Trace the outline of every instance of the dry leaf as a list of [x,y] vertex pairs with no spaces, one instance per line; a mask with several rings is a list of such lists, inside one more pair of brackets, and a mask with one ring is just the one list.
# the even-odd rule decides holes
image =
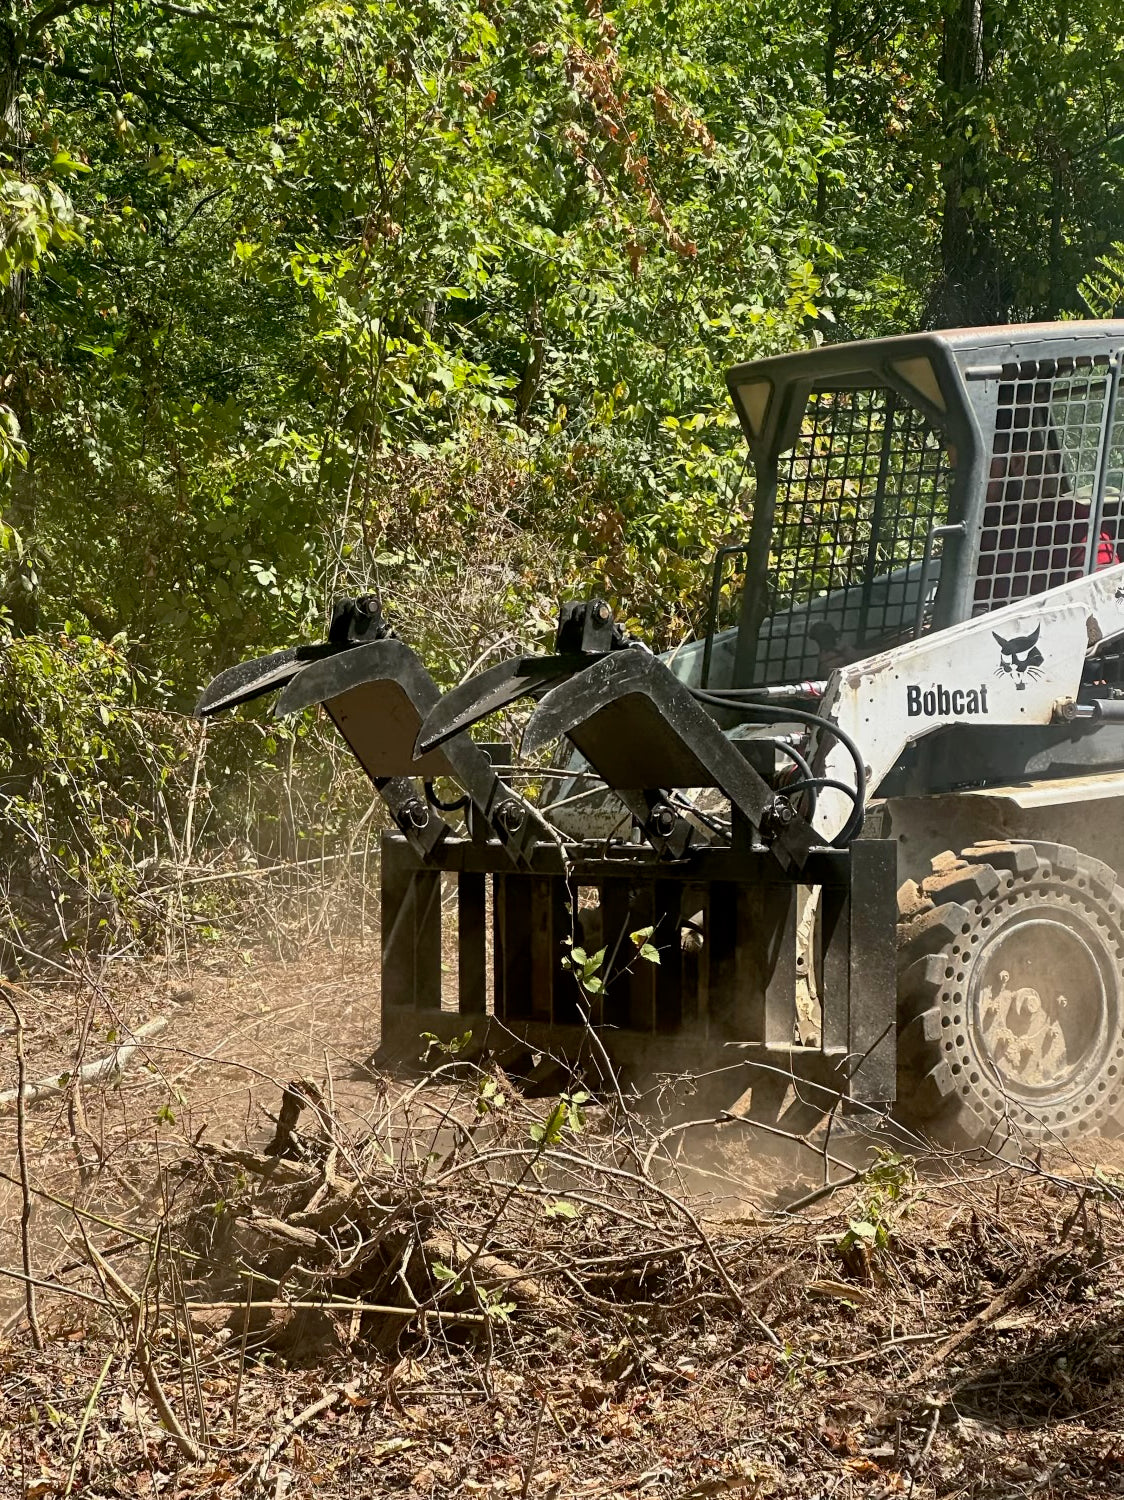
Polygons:
[[880,1475],[882,1471],[877,1463],[867,1457],[853,1457],[844,1460],[842,1467],[851,1474]]
[[418,1445],[415,1440],[407,1438],[395,1438],[374,1444],[364,1452],[364,1456],[377,1459],[408,1450]]
[[850,1283],[823,1278],[810,1282],[806,1288],[811,1295],[828,1296],[861,1304],[868,1303],[871,1299],[871,1294],[868,1290]]

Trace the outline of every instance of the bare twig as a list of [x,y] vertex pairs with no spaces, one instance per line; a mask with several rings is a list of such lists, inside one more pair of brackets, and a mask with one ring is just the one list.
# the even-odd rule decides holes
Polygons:
[[[80,1289],[39,1277],[31,1276],[24,1272],[12,1268],[0,1266],[0,1275],[19,1281],[25,1285],[71,1297],[105,1308],[113,1306],[109,1302]],[[16,1318],[23,1317],[26,1313],[19,1313]]]
[[28,1324],[34,1348],[41,1352],[44,1344],[38,1318],[36,1300],[36,1285],[32,1272],[30,1241],[30,1230],[33,1213],[32,1191],[27,1155],[25,1098],[26,1076],[26,1060],[24,1048],[24,1023],[22,1015],[6,985],[0,985],[0,992],[13,1017],[15,1028],[15,1048],[17,1067],[17,1104],[16,1135],[21,1194],[20,1234],[22,1263],[25,1281],[25,1305]]
[[238,1439],[240,1403],[245,1367],[245,1362],[252,1304],[253,1281],[248,1279],[239,1345],[239,1362],[233,1402],[232,1431],[231,1443],[236,1443]]
[[543,1419],[548,1403],[548,1392],[544,1389],[541,1398],[533,1434],[531,1451],[524,1469],[523,1481],[520,1493],[520,1500],[528,1500],[529,1489],[536,1470],[540,1438]]
[[63,1495],[64,1499],[72,1493],[84,1439],[91,1415],[96,1407],[101,1390],[113,1359],[117,1351],[114,1346],[108,1353],[84,1409],[76,1436],[72,1458]]
[[334,1387],[295,1415],[269,1445],[247,1476],[247,1486],[261,1486],[270,1467],[292,1438],[300,1429],[344,1399],[357,1399],[361,1382],[357,1381]]
[[206,1449],[186,1432],[173,1410],[150,1358],[144,1327],[142,1299],[88,1241],[88,1247],[102,1275],[126,1301],[130,1308],[133,1339],[133,1357],[140,1371],[150,1398],[157,1410],[162,1424],[188,1459],[195,1463],[205,1456]]
[[979,1332],[1036,1285],[1049,1277],[1064,1258],[1064,1251],[1029,1266],[995,1296],[984,1309],[955,1331],[927,1356],[906,1382],[906,1387],[914,1387],[925,1379],[952,1354],[969,1342]]

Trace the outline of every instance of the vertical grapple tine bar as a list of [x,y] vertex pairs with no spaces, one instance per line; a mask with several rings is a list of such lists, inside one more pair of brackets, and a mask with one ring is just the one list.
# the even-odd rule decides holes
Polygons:
[[603,880],[600,889],[600,900],[602,915],[602,930],[601,945],[605,947],[606,985],[603,1001],[593,1019],[603,1019],[605,1024],[613,1026],[628,1025],[629,1016],[631,977],[627,969],[636,952],[629,938],[630,924],[629,880],[621,878]]
[[856,840],[850,847],[851,892],[850,913],[850,998],[848,1051],[851,1058],[849,1097],[853,1102],[874,1103],[893,1101],[896,1090],[897,1052],[896,1009],[896,923],[897,845],[891,840]]
[[[696,1026],[701,1018],[703,1009],[703,968],[700,954],[696,948],[682,948],[680,964],[682,995],[682,1019],[684,1025]],[[706,888],[684,887],[682,895],[681,920],[685,922],[701,911],[705,930],[708,902]]]
[[703,952],[708,1026],[711,1036],[732,1040],[735,1035],[735,1010],[737,986],[737,951],[738,887],[733,882],[724,881],[711,883],[706,911],[705,944]]
[[[652,941],[658,948],[660,961],[656,967],[656,1031],[667,1034],[679,1031],[683,1021],[683,972],[680,927],[682,885],[679,881],[656,880],[654,891],[654,908],[655,928]],[[640,963],[647,964],[648,960],[640,959]]]
[[416,856],[407,844],[392,836],[385,836],[382,845],[382,992],[384,1005],[440,1010],[441,1004],[441,871],[417,867]]
[[532,913],[531,890],[535,880],[521,875],[501,875],[496,877],[496,909],[502,937],[497,963],[502,989],[502,1017],[508,1021],[530,1019],[532,988]]
[[790,1046],[794,1039],[796,1019],[797,941],[798,886],[787,883],[783,885],[767,885],[762,888],[763,928],[769,938],[768,960],[766,968],[764,1027],[764,1040],[767,1045]]
[[415,872],[411,881],[411,896],[413,904],[415,985],[413,1004],[420,1009],[441,1009],[442,993],[441,955],[442,943],[442,876],[440,870],[421,869]]
[[[629,994],[627,1024],[630,1030],[651,1034],[655,1027],[658,966],[641,957],[626,931],[621,947],[622,960],[629,965]],[[655,931],[656,919],[655,886],[651,880],[643,880],[636,885],[631,894],[630,913],[625,919],[630,931],[652,927],[652,941],[659,941]]]
[[739,883],[735,887],[737,900],[734,935],[736,977],[731,1018],[732,1034],[737,1039],[763,1043],[766,1036],[766,989],[772,961],[771,934],[767,926],[764,887]]
[[457,884],[458,931],[458,1008],[462,1014],[480,1014],[486,1010],[487,986],[486,941],[486,876],[480,873],[461,871]]
[[384,1007],[412,1006],[414,991],[413,914],[407,908],[407,899],[410,888],[409,864],[413,863],[408,846],[402,840],[384,834],[381,844],[381,912],[380,917],[381,939],[381,1000]]
[[529,881],[529,910],[530,928],[528,936],[528,1009],[530,1017],[535,1022],[548,1023],[552,1021],[555,975],[562,954],[556,951],[553,901],[555,880],[549,876],[532,876]]

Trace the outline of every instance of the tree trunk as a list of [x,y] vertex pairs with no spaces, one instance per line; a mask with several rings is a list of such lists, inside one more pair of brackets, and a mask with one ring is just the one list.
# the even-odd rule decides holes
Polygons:
[[985,0],[946,0],[940,77],[943,106],[941,171],[944,199],[941,229],[939,277],[929,300],[926,322],[930,327],[1001,322],[1006,314],[998,257],[988,225],[980,210],[989,192],[987,168],[976,134],[969,135],[965,109],[977,100],[986,83]]

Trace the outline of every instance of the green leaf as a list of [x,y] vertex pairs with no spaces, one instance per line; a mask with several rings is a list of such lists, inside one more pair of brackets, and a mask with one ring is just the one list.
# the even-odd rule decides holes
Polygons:
[[530,1138],[534,1143],[547,1147],[557,1144],[568,1119],[568,1103],[564,1097],[558,1100],[545,1120],[540,1123],[536,1122],[530,1126]]
[[91,170],[89,165],[73,157],[68,149],[62,148],[55,155],[51,163],[52,170],[63,175],[72,174],[88,174]]
[[855,1237],[868,1243],[874,1243],[878,1233],[878,1227],[869,1221],[859,1220],[848,1220],[849,1230]]
[[555,1218],[576,1219],[580,1213],[580,1209],[578,1205],[565,1199],[554,1199],[548,1201],[544,1210],[546,1216]]

